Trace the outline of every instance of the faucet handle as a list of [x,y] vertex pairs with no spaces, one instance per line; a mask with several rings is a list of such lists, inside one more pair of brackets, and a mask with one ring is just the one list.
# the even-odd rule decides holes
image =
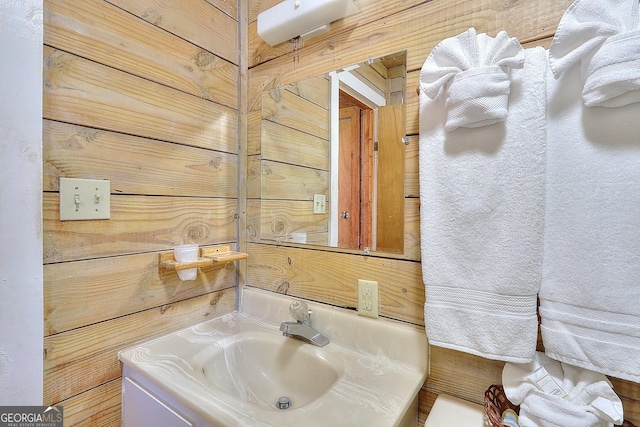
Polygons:
[[289,312],[292,317],[299,322],[303,322],[310,318],[311,311],[309,309],[307,304],[303,301],[294,300],[289,307]]

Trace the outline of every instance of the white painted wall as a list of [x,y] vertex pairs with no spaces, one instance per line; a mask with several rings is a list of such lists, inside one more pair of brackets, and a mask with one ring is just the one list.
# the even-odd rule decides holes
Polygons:
[[0,405],[41,405],[43,397],[43,338],[42,193],[42,86],[43,0],[0,0],[0,98]]

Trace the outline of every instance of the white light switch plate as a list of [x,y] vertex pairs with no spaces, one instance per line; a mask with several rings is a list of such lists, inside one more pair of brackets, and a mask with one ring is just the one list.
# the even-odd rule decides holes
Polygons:
[[314,214],[322,214],[326,213],[326,198],[324,194],[314,194],[313,202],[314,204]]
[[60,178],[59,192],[60,198],[60,220],[79,220],[110,219],[110,181],[106,180],[75,179],[73,178]]

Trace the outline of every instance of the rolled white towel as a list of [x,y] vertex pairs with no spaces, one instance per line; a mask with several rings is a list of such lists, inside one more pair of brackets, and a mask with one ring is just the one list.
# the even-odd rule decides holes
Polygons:
[[583,86],[582,96],[585,106],[617,107],[640,102],[640,10],[638,0],[577,0],[567,9],[560,22],[549,51],[550,68],[557,79],[576,63],[580,63]]
[[433,100],[442,90],[446,90],[446,102],[447,118],[444,130],[451,131],[460,127],[479,127],[493,124],[506,119],[508,112],[508,101],[511,83],[510,72],[512,68],[521,69],[524,65],[524,50],[516,38],[510,38],[505,31],[500,31],[494,39],[486,34],[476,34],[474,27],[461,34],[444,40],[435,47],[425,62],[421,71],[421,90]]
[[623,423],[623,411],[622,402],[613,390],[610,381],[602,374],[579,368],[553,360],[544,354],[537,352],[532,363],[520,364],[506,363],[503,371],[502,378],[505,394],[512,403],[520,406],[519,422],[521,427],[607,427]]

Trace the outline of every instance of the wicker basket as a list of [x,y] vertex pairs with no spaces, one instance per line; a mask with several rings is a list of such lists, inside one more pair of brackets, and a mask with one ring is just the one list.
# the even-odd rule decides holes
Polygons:
[[517,413],[519,413],[519,407],[510,402],[505,395],[503,386],[493,384],[485,391],[484,398],[484,406],[489,422],[492,427],[506,427],[502,422],[502,415],[505,410],[510,409],[514,410]]
[[[504,392],[504,389],[502,385],[492,385],[485,391],[484,398],[484,405],[486,414],[488,418],[489,422],[492,427],[507,427],[502,422],[502,415],[505,410],[510,409],[514,410],[517,413],[519,413],[519,407],[511,403],[507,398]],[[622,425],[624,427],[635,427],[635,425],[630,422],[625,420]]]

